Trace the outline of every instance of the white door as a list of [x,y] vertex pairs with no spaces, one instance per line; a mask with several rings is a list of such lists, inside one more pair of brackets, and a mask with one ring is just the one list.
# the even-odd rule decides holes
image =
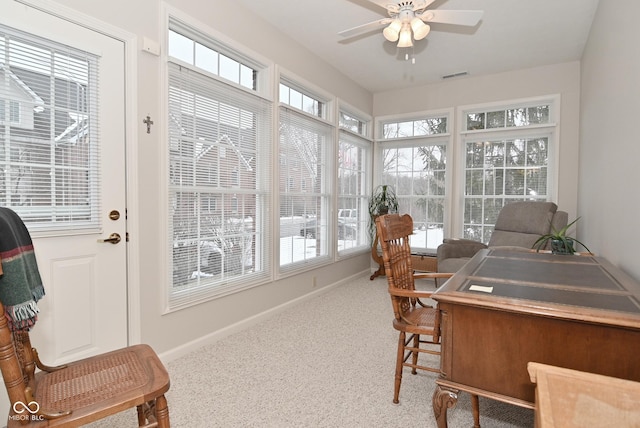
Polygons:
[[[30,59],[43,57],[42,69],[22,64],[6,42],[2,46],[6,63],[13,60],[17,72],[3,76],[16,92],[20,90],[27,101],[32,97],[34,116],[42,118],[42,112],[51,111],[49,117],[58,123],[49,126],[52,150],[51,180],[44,178],[53,214],[25,222],[30,229],[46,294],[39,303],[40,315],[30,337],[44,364],[55,365],[127,345],[127,314],[126,239],[124,47],[123,42],[11,0],[0,0],[0,24],[23,33],[14,33],[13,43],[29,54]],[[75,75],[76,71],[58,72],[57,65],[74,62],[77,49],[86,54],[89,64],[96,64],[95,76],[91,65],[87,67],[87,77]],[[38,204],[29,202],[29,186],[11,197],[16,210],[39,210]],[[35,73],[48,74],[49,87],[29,88],[29,81]],[[80,113],[76,109],[85,91],[97,100]],[[26,132],[16,128],[6,144],[18,145],[17,135]],[[33,176],[37,166],[26,173],[22,182],[37,182]],[[102,242],[112,234],[119,234],[120,242]],[[54,101],[60,104],[58,109],[49,108]],[[32,130],[43,124],[31,124]]]

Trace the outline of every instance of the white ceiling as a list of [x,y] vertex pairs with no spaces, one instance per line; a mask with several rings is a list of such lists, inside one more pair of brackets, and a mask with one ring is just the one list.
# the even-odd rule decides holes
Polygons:
[[442,76],[465,71],[474,76],[577,60],[581,57],[599,0],[436,0],[428,9],[441,9],[484,10],[484,15],[478,26],[472,28],[432,23],[432,31],[425,39],[414,43],[415,64],[405,61],[394,44],[385,40],[380,29],[352,39],[343,39],[337,32],[389,16],[385,9],[367,0],[236,0],[335,67],[368,90],[375,93],[393,89],[442,81]]

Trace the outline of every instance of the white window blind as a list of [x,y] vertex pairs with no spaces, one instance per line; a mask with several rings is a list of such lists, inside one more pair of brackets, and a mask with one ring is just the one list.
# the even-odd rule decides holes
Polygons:
[[268,207],[270,202],[272,103],[246,89],[199,71],[196,64],[191,67],[176,63],[170,56],[169,71],[169,207],[170,230],[168,235],[172,261],[173,279],[169,292],[169,307],[175,308],[205,299],[250,287],[270,276],[270,250],[271,236],[269,230]]
[[369,248],[370,240],[368,229],[369,218],[368,201],[371,184],[369,179],[370,174],[372,151],[372,142],[348,131],[341,130],[339,134],[338,169],[337,185],[338,189],[338,251],[340,255],[360,249]]
[[333,127],[322,120],[283,105],[280,109],[280,139],[279,143],[280,171],[280,266],[291,268],[304,263],[326,261],[329,256],[331,222],[329,218],[330,186],[330,169],[328,163],[333,145]]
[[0,27],[0,162],[2,169],[0,176],[0,205],[14,209],[33,231],[49,231],[99,228],[99,194],[100,184],[98,127],[98,60],[96,56],[2,26]]

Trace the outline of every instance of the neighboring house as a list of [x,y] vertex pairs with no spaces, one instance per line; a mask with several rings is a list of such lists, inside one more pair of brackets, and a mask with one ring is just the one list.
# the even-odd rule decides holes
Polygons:
[[309,212],[310,206],[299,194],[304,193],[320,193],[323,172],[321,165],[323,145],[322,141],[317,134],[304,129],[298,126],[282,122],[280,126],[281,139],[280,164],[281,171],[279,181],[279,191],[282,196],[281,205],[288,207],[291,211],[287,213],[296,216],[317,215],[317,212]]
[[[256,217],[256,201],[254,195],[246,195],[243,190],[256,188],[255,154],[252,148],[255,144],[251,142],[255,137],[251,129],[216,123],[212,118],[215,114],[203,107],[195,116],[188,108],[183,112],[179,120],[170,113],[171,151],[176,153],[171,160],[171,181],[177,187],[191,188],[195,191],[177,191],[172,202],[173,214],[174,280],[175,285],[183,285],[203,274],[211,276],[224,270],[230,272],[253,266],[255,255],[253,251],[253,221]],[[197,140],[190,138],[190,132],[197,136]]]
[[7,68],[4,63],[0,63],[0,80],[2,83],[0,94],[0,124],[30,130],[34,130],[34,115],[36,112],[40,113],[44,111],[44,103],[43,99],[12,71]]
[[[0,201],[9,200],[11,206],[52,206],[55,193],[56,205],[81,206],[86,205],[88,186],[70,186],[69,183],[80,183],[87,180],[86,171],[90,157],[89,120],[87,101],[87,85],[70,78],[64,78],[24,68],[0,64],[0,79],[4,84],[0,93],[0,138],[10,134],[10,151],[0,154],[4,165],[8,165],[10,171],[8,183],[4,173],[0,179]],[[64,189],[64,195],[56,193],[55,189]]]

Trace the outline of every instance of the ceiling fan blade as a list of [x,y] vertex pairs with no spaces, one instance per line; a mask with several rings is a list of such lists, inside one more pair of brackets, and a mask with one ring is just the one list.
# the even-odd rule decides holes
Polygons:
[[420,18],[426,22],[470,26],[476,26],[482,17],[484,12],[479,10],[429,10],[420,15]]
[[425,9],[432,4],[435,0],[413,0],[414,6],[413,10],[416,11]]
[[[367,0],[370,2],[378,5],[383,8],[387,9],[389,11],[397,13],[400,7],[401,0]],[[415,11],[425,9],[430,5],[436,0],[413,0],[414,5],[413,10]]]
[[388,8],[387,6],[391,5],[397,8],[397,3],[399,2],[392,0],[367,0],[370,2],[376,4],[385,9],[389,9]]
[[343,37],[347,38],[357,36],[371,31],[377,29],[390,23],[393,21],[391,18],[384,18],[379,20],[371,22],[358,26],[345,30],[339,32],[338,34]]

